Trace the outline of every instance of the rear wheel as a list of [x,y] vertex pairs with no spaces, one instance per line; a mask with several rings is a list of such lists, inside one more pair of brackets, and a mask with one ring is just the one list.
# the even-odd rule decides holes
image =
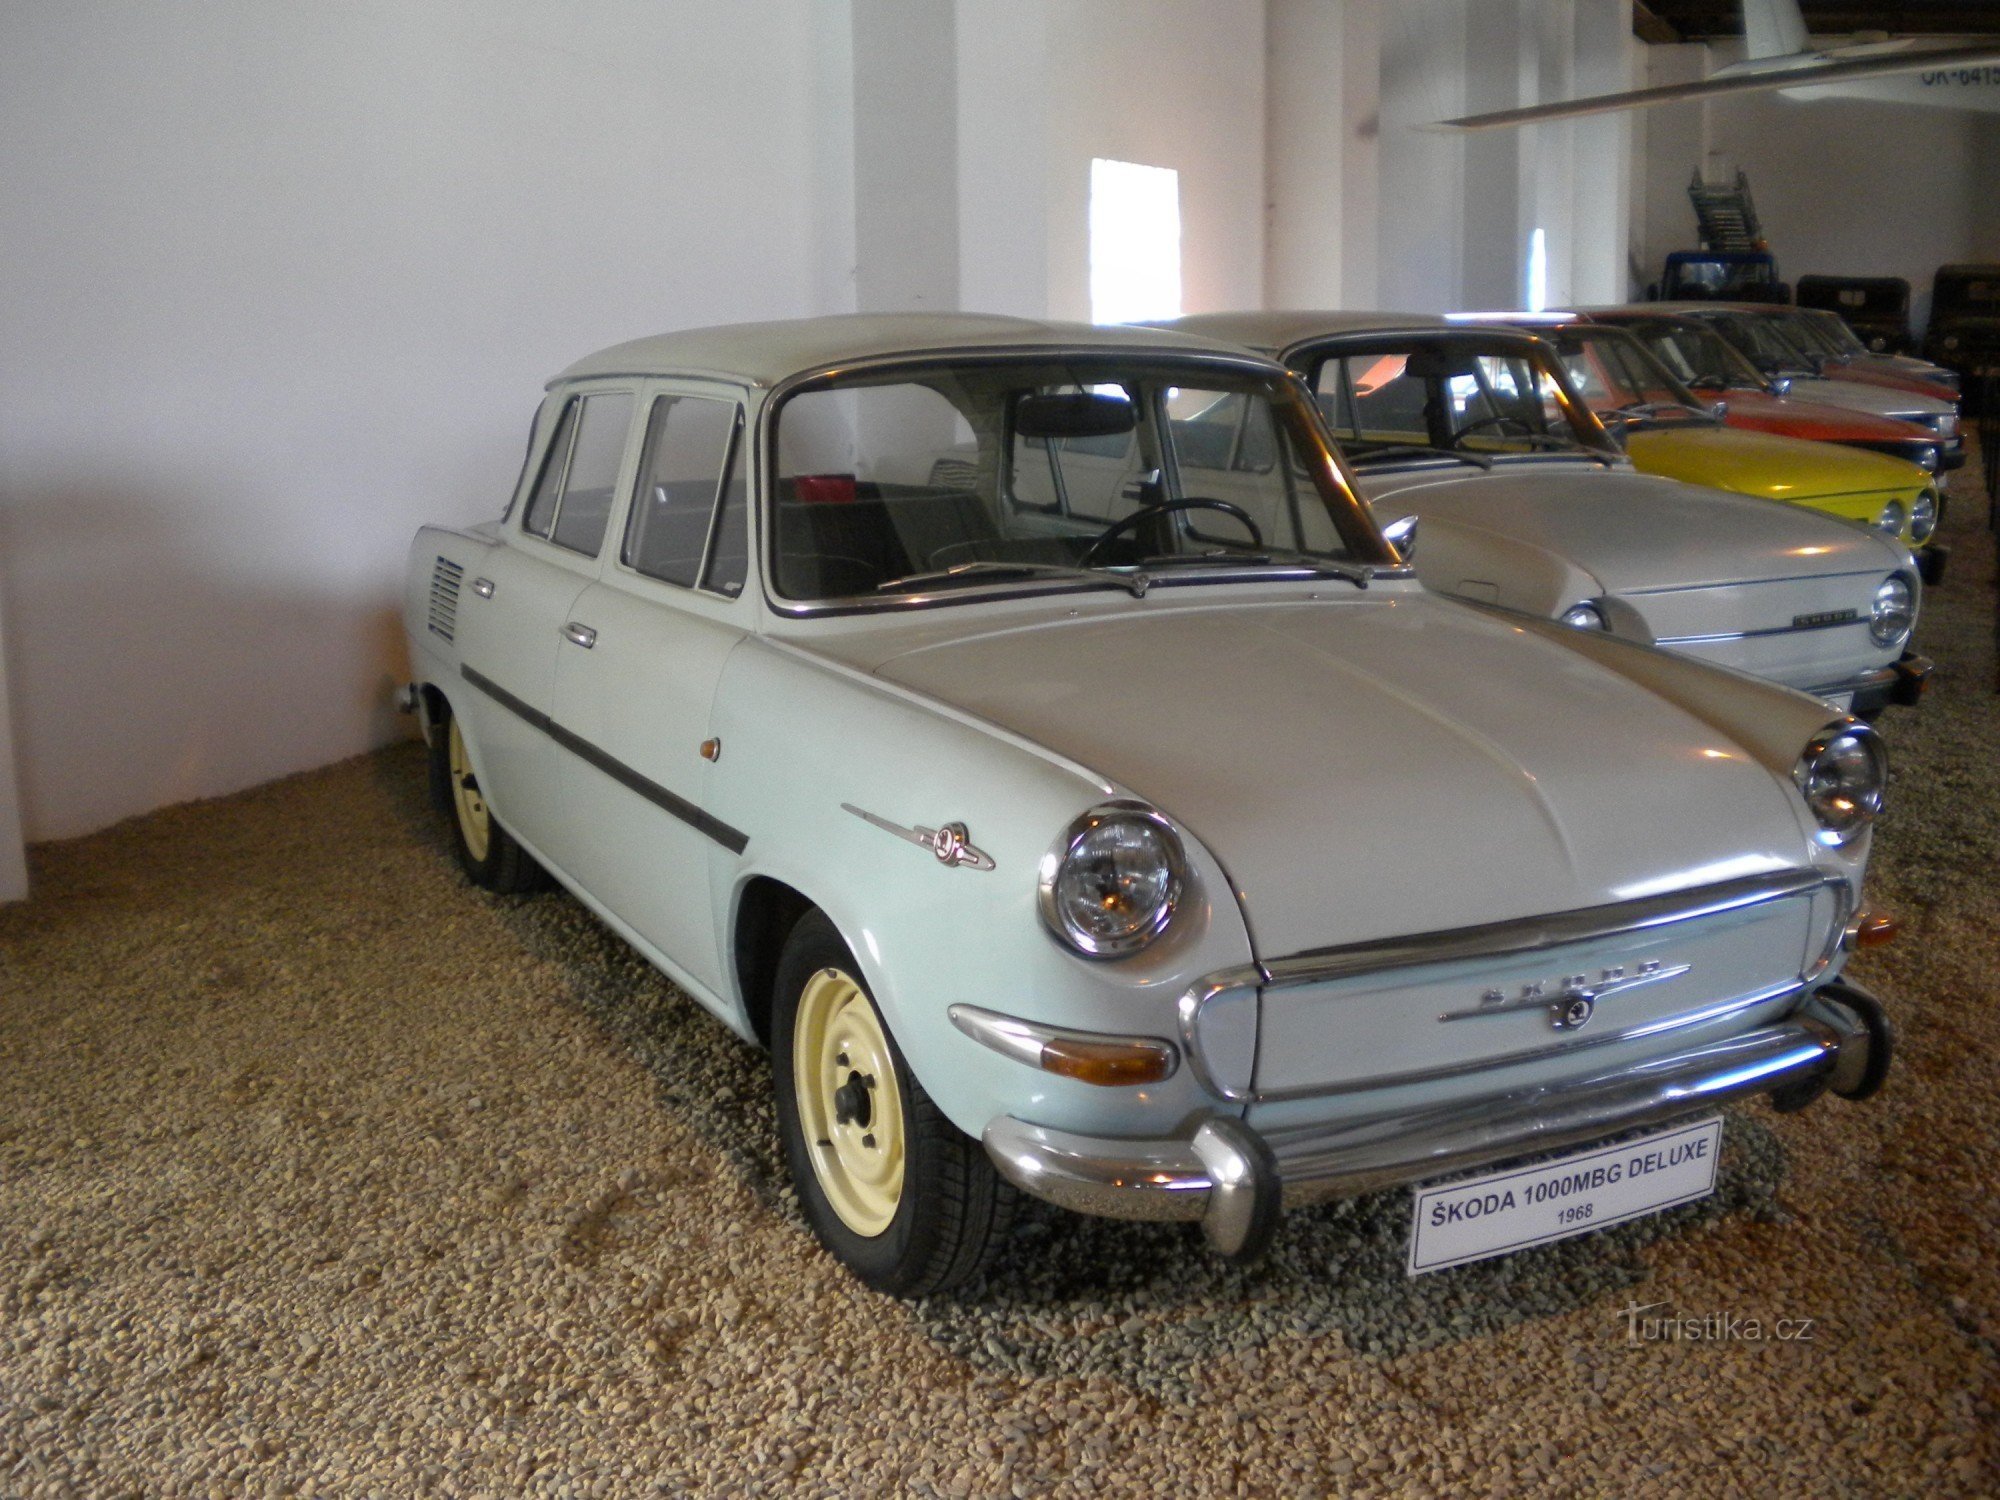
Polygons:
[[449,818],[454,852],[467,877],[481,887],[501,893],[520,893],[538,888],[546,879],[537,864],[492,816],[466,748],[457,717],[446,707],[431,732],[429,773],[433,796]]
[[946,1291],[968,1280],[988,1263],[1010,1224],[1015,1200],[978,1143],[952,1126],[910,1071],[859,975],[858,967],[829,919],[815,909],[800,919],[787,940],[777,969],[773,1033],[778,1115],[787,1162],[806,1215],[820,1241],[867,1285],[898,1296],[917,1296]]

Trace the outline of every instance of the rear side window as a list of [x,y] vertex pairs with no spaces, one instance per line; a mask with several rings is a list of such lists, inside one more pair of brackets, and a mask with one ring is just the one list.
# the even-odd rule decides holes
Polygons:
[[[740,414],[735,402],[692,396],[661,396],[653,402],[622,558],[634,570],[667,582],[692,588],[701,577],[712,531],[716,536],[716,555],[711,560],[706,586],[731,594],[740,591],[745,547],[739,534],[731,540],[717,524],[718,501],[731,487],[732,462]],[[724,586],[717,566],[729,551],[735,556],[734,587]],[[741,529],[741,503],[734,507],[738,533]]]

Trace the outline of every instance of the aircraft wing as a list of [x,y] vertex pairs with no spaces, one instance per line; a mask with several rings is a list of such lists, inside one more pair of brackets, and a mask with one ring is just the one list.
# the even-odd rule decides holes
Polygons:
[[1760,59],[1737,67],[1726,77],[1536,105],[1437,122],[1426,128],[1461,132],[1504,128],[1730,95],[1898,75],[1947,68],[1959,68],[2000,63],[2000,43],[1970,47],[1935,48],[1820,61],[1812,54]]

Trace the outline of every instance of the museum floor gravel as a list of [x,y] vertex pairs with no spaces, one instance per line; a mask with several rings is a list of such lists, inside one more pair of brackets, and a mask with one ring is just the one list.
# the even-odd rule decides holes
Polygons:
[[2000,1059],[2000,780],[1993,551],[1974,463],[1957,479],[1951,580],[1929,598],[1918,642],[1942,664],[1927,705],[1884,722],[1898,777],[1873,864],[1871,898],[1905,919],[1903,940],[1856,967],[1890,1002],[1904,1046],[1883,1096],[1780,1118],[1762,1104],[1731,1112],[1717,1198],[1655,1219],[1414,1282],[1402,1274],[1407,1191],[1295,1214],[1266,1263],[1243,1271],[1211,1260],[1191,1229],[1091,1222],[1031,1207],[1000,1273],[961,1298],[906,1305],[864,1291],[813,1245],[783,1181],[762,1059],[657,977],[563,894],[498,900],[461,881],[425,803],[414,745],[31,851],[36,897],[0,920],[0,1495],[1309,1495],[1325,1493],[1936,1496],[2000,1491]]

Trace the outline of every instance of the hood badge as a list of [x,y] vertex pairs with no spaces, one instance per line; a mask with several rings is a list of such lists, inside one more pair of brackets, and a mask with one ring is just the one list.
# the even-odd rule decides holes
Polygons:
[[967,826],[961,822],[949,822],[935,829],[921,826],[905,827],[847,803],[841,803],[843,809],[873,826],[906,841],[929,850],[940,863],[948,867],[964,867],[988,872],[995,868],[995,860],[970,842]]
[[1852,622],[1860,619],[1860,612],[1855,607],[1794,615],[1791,626],[1796,629],[1806,629],[1826,627]]
[[1497,987],[1485,990],[1477,1007],[1439,1015],[1441,1023],[1535,1009],[1545,1010],[1554,1029],[1569,1031],[1580,1029],[1592,1019],[1598,1002],[1634,988],[1671,979],[1690,972],[1691,964],[1664,966],[1660,960],[1644,960],[1631,974],[1622,966],[1602,969],[1596,982],[1583,973],[1523,985],[1513,997]]

